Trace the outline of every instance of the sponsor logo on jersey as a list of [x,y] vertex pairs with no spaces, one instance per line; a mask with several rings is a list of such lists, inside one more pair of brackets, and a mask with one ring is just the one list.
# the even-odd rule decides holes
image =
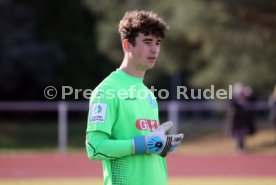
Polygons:
[[153,109],[156,107],[156,103],[152,96],[151,95],[150,93],[148,96],[148,100],[150,104]]
[[90,118],[90,123],[104,123],[105,121],[106,114],[107,104],[103,103],[93,103],[90,108],[91,113]]
[[136,127],[140,130],[145,130],[154,131],[158,126],[158,122],[155,120],[139,119],[136,122]]

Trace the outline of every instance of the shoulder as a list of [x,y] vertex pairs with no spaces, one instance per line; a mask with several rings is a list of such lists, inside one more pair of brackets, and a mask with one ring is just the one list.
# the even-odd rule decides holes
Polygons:
[[102,89],[100,90],[114,89],[118,88],[118,86],[120,83],[120,79],[116,73],[117,72],[113,72],[103,80],[95,89],[96,90]]
[[120,88],[120,84],[121,84],[119,79],[115,72],[113,72],[108,76],[94,89],[92,94],[91,97],[94,101],[95,99],[99,100],[108,98],[112,99],[116,98],[116,93],[119,88]]

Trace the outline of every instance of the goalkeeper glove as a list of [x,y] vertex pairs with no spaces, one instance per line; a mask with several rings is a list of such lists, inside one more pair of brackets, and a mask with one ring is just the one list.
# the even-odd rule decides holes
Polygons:
[[147,153],[157,154],[163,157],[165,157],[168,153],[173,151],[175,147],[177,147],[181,142],[184,136],[183,134],[171,135],[166,135],[166,131],[167,131],[173,126],[173,122],[169,121],[162,124],[148,136],[137,136],[133,138],[132,142],[133,144],[134,154],[138,154]]

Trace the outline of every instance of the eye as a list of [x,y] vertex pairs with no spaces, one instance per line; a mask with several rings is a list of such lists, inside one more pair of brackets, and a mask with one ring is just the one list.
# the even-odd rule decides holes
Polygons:
[[156,42],[156,44],[158,47],[161,43],[161,40],[158,39]]

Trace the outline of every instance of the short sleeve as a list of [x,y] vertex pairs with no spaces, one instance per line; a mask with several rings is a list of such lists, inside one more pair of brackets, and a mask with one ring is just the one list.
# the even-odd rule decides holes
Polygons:
[[113,125],[117,118],[117,114],[118,100],[116,96],[115,97],[116,92],[115,89],[107,86],[102,85],[94,90],[91,96],[89,104],[89,110],[87,124],[87,132],[94,131],[101,131],[106,133],[111,136],[111,132]]

